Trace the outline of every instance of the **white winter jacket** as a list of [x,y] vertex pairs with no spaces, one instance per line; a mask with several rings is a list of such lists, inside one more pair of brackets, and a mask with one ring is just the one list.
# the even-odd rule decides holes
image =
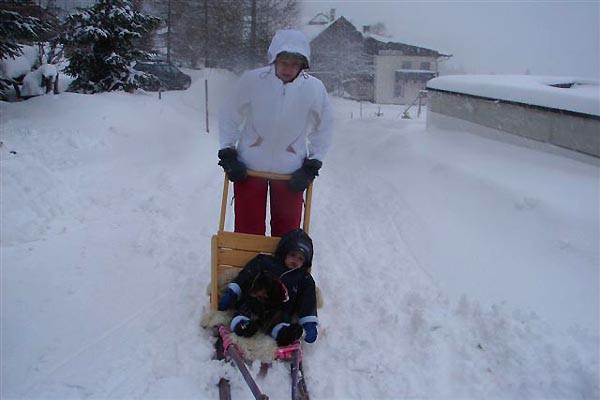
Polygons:
[[240,78],[233,98],[222,107],[219,119],[221,148],[236,147],[239,159],[250,169],[268,172],[288,174],[301,167],[303,161],[306,157],[322,161],[332,142],[333,130],[333,116],[327,92],[321,81],[303,72],[292,82],[285,84],[276,76],[273,63],[278,53],[285,51],[301,53],[309,60],[310,50],[307,39],[299,31],[278,31],[269,49],[269,66],[245,72]]

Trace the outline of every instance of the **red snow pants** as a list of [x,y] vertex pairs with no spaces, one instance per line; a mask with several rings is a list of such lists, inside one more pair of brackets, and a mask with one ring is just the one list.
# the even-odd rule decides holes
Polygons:
[[248,177],[246,180],[234,183],[234,192],[235,232],[264,235],[266,230],[266,218],[267,190],[269,193],[271,218],[270,222],[271,230],[271,236],[281,237],[290,230],[300,226],[303,200],[303,192],[293,191],[289,188],[289,182],[285,180],[271,180],[255,177]]

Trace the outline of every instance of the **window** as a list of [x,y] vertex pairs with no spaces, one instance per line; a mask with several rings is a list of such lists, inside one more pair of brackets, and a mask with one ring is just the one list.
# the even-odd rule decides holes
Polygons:
[[394,97],[404,97],[406,80],[405,79],[405,74],[402,73],[398,71],[397,70],[395,74],[394,91]]
[[404,84],[401,82],[395,82],[394,89],[394,97],[404,97]]
[[421,70],[430,70],[431,68],[431,63],[429,62],[421,62],[420,67]]
[[412,68],[412,64],[411,61],[403,61],[402,63],[402,67],[400,68],[405,69],[410,69]]

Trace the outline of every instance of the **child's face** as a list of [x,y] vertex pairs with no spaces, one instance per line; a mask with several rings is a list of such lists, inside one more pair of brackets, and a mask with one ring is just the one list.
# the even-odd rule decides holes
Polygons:
[[299,251],[290,251],[286,256],[284,262],[287,268],[292,269],[300,267],[304,264],[305,259],[303,254]]

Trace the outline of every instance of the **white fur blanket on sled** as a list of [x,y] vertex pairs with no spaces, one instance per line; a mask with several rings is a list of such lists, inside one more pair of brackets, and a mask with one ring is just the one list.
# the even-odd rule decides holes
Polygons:
[[[250,338],[241,337],[232,332],[231,337],[232,341],[243,353],[246,360],[258,360],[262,362],[272,362],[277,348],[276,343],[272,337],[266,334],[259,332]],[[211,329],[215,326],[221,324],[229,327],[233,315],[233,311],[215,311],[207,310],[201,318],[200,325],[206,329]],[[219,291],[223,292],[230,281],[237,275],[237,271],[232,271],[231,276],[223,276],[219,283]],[[321,308],[323,304],[323,298],[320,290],[317,286],[316,290],[317,302],[317,308]],[[210,297],[210,283],[207,288],[207,293]]]

